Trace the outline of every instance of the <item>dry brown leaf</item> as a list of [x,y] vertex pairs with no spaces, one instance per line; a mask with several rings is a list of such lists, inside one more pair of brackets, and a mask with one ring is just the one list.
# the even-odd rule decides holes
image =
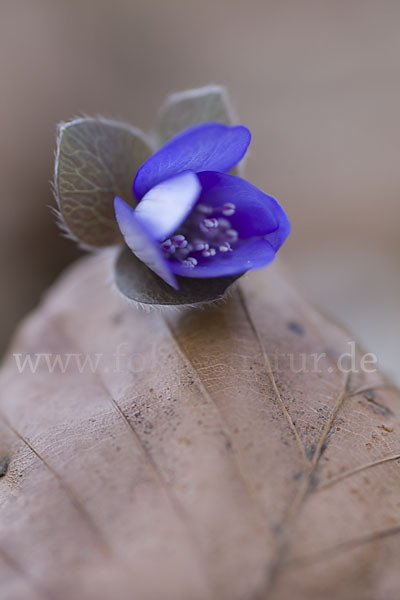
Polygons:
[[[9,600],[69,599],[88,600],[290,600],[392,600],[400,597],[400,460],[399,393],[379,374],[346,374],[337,369],[337,357],[349,350],[350,335],[308,305],[281,275],[277,266],[245,277],[226,303],[200,310],[147,314],[132,308],[110,289],[107,272],[108,255],[86,258],[74,266],[49,293],[37,311],[21,326],[2,370],[0,414],[0,577],[2,598]],[[42,360],[37,373],[18,374],[14,353],[78,353],[101,354],[101,369],[80,374],[72,359],[66,372],[49,373]],[[306,372],[298,372],[302,353],[306,354]],[[315,370],[313,354],[324,354]],[[114,355],[121,348],[119,369]]]

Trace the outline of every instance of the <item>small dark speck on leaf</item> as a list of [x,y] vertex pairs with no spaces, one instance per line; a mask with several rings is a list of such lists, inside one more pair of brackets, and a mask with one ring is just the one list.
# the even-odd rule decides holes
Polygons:
[[298,472],[296,473],[292,476],[293,480],[295,480],[296,481],[301,479],[303,474],[302,472]]
[[366,392],[363,396],[362,400],[360,400],[360,405],[365,405],[372,409],[375,412],[384,416],[393,414],[393,412],[388,408],[377,401],[375,394],[372,389],[371,391]]
[[118,312],[113,315],[111,319],[113,324],[116,325],[117,325],[121,324],[124,319],[124,315],[122,312]]
[[289,330],[298,335],[301,336],[305,334],[305,331],[301,324],[295,321],[292,321],[288,322],[287,326]]
[[284,532],[284,528],[282,524],[280,523],[272,526],[272,530],[274,534],[279,536],[280,535]]
[[321,447],[320,454],[322,455],[325,451],[326,449],[328,444],[327,443],[326,441]]
[[7,456],[4,457],[0,459],[0,478],[5,476],[7,474],[10,462],[10,458]]
[[318,477],[316,473],[314,472],[312,472],[309,483],[309,489],[310,491],[316,488],[318,483]]
[[311,445],[306,451],[306,455],[308,459],[308,460],[312,460],[313,457],[316,449],[315,445]]
[[153,424],[151,422],[147,421],[146,421],[144,425],[144,433],[147,434],[151,432],[153,428]]
[[378,428],[386,432],[390,433],[394,431],[394,429],[390,427],[388,427],[383,424],[382,425],[378,425]]

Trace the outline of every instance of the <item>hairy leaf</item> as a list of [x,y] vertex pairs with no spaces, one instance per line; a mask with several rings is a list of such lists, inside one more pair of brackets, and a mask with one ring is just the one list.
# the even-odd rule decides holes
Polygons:
[[[362,350],[353,348],[351,335],[309,306],[280,274],[276,265],[243,278],[227,302],[202,309],[147,313],[132,308],[109,289],[109,258],[97,255],[81,261],[54,287],[38,310],[21,327],[0,374],[0,460],[7,457],[8,468],[0,481],[0,572],[2,597],[23,599],[152,600],[157,598],[207,600],[386,600],[400,597],[398,558],[400,551],[400,394],[368,363],[361,368]],[[33,367],[22,367],[28,355]]]
[[179,290],[175,290],[159,277],[134,255],[130,249],[125,246],[121,251],[115,263],[115,282],[118,289],[128,299],[139,303],[153,305],[172,305],[197,304],[221,299],[229,286],[239,277],[225,277],[205,279],[193,279],[177,276],[177,280],[179,284]]
[[182,130],[193,125],[206,121],[216,121],[230,124],[234,122],[232,111],[226,91],[222,86],[207,86],[197,89],[189,90],[173,94],[167,98],[160,110],[156,128],[156,134],[160,145],[164,143],[169,139]]
[[61,224],[70,235],[85,246],[92,247],[101,247],[121,242],[121,236],[114,216],[113,201],[116,194],[132,204],[132,184],[138,168],[152,152],[149,142],[142,132],[125,124],[103,119],[83,118],[60,125],[59,131],[55,173],[55,192],[59,210]]

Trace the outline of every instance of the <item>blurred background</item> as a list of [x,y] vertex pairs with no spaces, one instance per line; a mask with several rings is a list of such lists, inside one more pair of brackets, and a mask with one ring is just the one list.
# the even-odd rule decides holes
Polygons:
[[168,93],[213,82],[227,86],[241,121],[254,132],[247,168],[248,179],[280,200],[291,217],[294,231],[282,254],[293,277],[309,298],[351,327],[357,338],[378,355],[380,365],[400,382],[400,280],[399,276],[400,174],[400,2],[393,0],[152,0],[0,0],[0,110],[1,272],[0,351],[4,351],[18,320],[39,301],[41,294],[66,264],[79,255],[73,244],[60,236],[47,205],[52,204],[51,184],[56,123],[78,114],[103,115],[132,122],[142,128],[151,128],[159,104]]

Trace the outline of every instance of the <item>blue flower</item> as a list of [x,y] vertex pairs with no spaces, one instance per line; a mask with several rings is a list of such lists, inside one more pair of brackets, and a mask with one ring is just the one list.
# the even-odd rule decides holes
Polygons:
[[175,275],[191,278],[213,278],[239,275],[247,271],[264,266],[271,262],[290,232],[290,223],[284,211],[277,201],[240,177],[228,173],[244,156],[250,143],[251,133],[243,125],[229,126],[215,122],[207,122],[187,129],[173,138],[156,152],[139,168],[133,184],[133,191],[138,203],[135,209],[116,196],[114,204],[117,222],[127,245],[136,256],[173,288],[180,289]]

